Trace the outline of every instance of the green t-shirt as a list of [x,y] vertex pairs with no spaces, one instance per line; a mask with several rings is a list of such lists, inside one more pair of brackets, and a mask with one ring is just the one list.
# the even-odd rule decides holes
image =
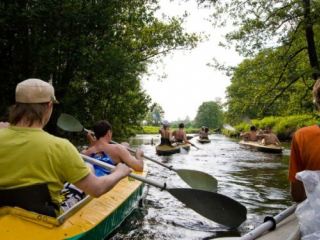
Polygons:
[[51,196],[53,202],[60,205],[62,199],[60,193],[65,182],[75,183],[91,173],[89,169],[81,158],[77,150],[68,140],[51,135],[39,128],[26,128],[9,126],[11,127],[0,130],[0,189],[14,188],[31,185],[37,183],[47,183]]

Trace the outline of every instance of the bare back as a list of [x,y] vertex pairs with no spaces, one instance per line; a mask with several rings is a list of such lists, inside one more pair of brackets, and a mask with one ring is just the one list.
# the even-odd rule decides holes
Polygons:
[[108,154],[115,164],[122,163],[120,162],[124,163],[130,167],[137,171],[142,171],[143,169],[143,161],[141,151],[139,151],[139,154],[136,154],[136,157],[132,156],[128,151],[125,146],[124,146],[120,144],[110,144],[104,141],[96,141],[94,144],[85,151],[83,153],[87,155],[90,155],[94,153],[101,152]]

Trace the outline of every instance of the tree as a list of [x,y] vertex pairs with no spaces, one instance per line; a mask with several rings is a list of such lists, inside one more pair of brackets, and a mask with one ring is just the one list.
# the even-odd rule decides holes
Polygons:
[[274,50],[268,49],[261,51],[255,58],[245,60],[235,68],[230,85],[227,89],[227,102],[228,108],[226,114],[226,120],[231,123],[235,124],[240,122],[247,118],[261,118],[265,116],[273,115],[278,116],[307,113],[313,111],[312,98],[309,88],[312,86],[313,82],[308,76],[301,76],[302,81],[293,81],[289,88],[285,82],[278,82],[277,75],[282,74],[284,79],[289,79],[296,75],[305,68],[305,61],[292,61],[288,67],[288,71],[282,72],[283,69],[282,65],[287,63],[280,58],[282,47]]
[[154,103],[150,108],[150,109],[145,118],[145,121],[146,119],[148,125],[158,126],[160,125],[162,120],[164,116],[164,112],[162,107],[157,103]]
[[14,90],[17,83],[31,77],[35,77],[47,80],[52,76],[53,81],[60,104],[56,109],[49,130],[54,130],[57,117],[60,112],[67,112],[76,116],[84,125],[89,126],[97,119],[107,118],[113,125],[115,129],[115,134],[130,135],[136,126],[140,124],[146,113],[151,99],[142,89],[140,85],[141,76],[147,73],[149,64],[157,60],[157,56],[162,56],[174,49],[194,47],[198,39],[196,35],[185,33],[182,27],[182,19],[171,18],[166,22],[162,22],[156,18],[154,14],[158,7],[158,2],[154,0],[140,0],[78,1],[56,0],[41,1],[33,0],[5,0],[0,3],[0,79],[1,94],[0,99],[0,112],[4,113],[9,105],[14,104]]
[[196,117],[194,122],[196,127],[206,126],[210,128],[216,129],[217,128],[221,128],[223,124],[223,114],[222,107],[219,103],[212,101],[208,101],[210,102],[203,102],[198,109]]
[[[283,56],[292,57],[287,60],[289,60],[304,52],[307,52],[314,79],[316,79],[320,73],[314,33],[314,28],[318,25],[320,18],[319,12],[320,6],[320,1],[304,0],[262,0],[258,1],[236,0],[232,1],[232,5],[229,1],[215,0],[207,0],[215,6],[214,15],[216,18],[216,24],[225,24],[226,22],[221,17],[226,14],[233,19],[233,25],[240,28],[226,35],[228,41],[234,43],[237,51],[246,56],[251,56],[264,48],[271,46],[287,46],[287,50]],[[300,41],[301,48],[290,53],[290,47]],[[304,39],[301,39],[300,34],[304,33]]]
[[[209,2],[213,4],[214,20],[217,26],[226,24],[226,19],[231,20],[235,29],[227,34],[226,38],[228,46],[234,45],[235,49],[249,60],[256,59],[263,59],[263,62],[255,62],[254,64],[257,68],[247,74],[242,74],[242,80],[237,79],[241,70],[253,70],[248,65],[243,69],[238,71],[235,78],[235,69],[227,68],[233,76],[233,82],[240,81],[252,91],[246,93],[251,96],[253,113],[248,112],[248,103],[238,102],[239,107],[234,108],[238,99],[234,99],[233,106],[229,106],[229,111],[235,112],[242,108],[241,114],[264,116],[277,112],[280,105],[277,103],[286,101],[288,95],[293,98],[289,92],[295,92],[299,89],[303,94],[298,93],[298,96],[294,105],[306,105],[309,109],[310,102],[306,104],[301,96],[308,96],[314,82],[310,83],[309,79],[317,79],[320,73],[318,56],[319,46],[320,1],[308,0],[279,0],[275,1],[263,0],[258,1],[236,0],[232,1],[212,0],[204,1],[199,2]],[[228,90],[230,103],[233,94],[238,91],[232,91],[236,84]],[[263,81],[268,86],[265,88],[261,88]],[[257,108],[262,108],[259,114]],[[234,119],[231,114],[229,118]],[[257,82],[260,87],[254,84]],[[250,77],[245,80],[245,76]],[[282,104],[283,108],[287,104]],[[266,53],[265,57],[261,56]]]

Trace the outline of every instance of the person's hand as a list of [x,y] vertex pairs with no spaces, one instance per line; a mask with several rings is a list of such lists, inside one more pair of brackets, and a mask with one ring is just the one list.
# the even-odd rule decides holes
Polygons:
[[113,171],[119,173],[122,177],[123,178],[127,176],[132,172],[131,168],[129,168],[126,164],[122,163],[118,163]]
[[96,140],[96,136],[95,138],[94,132],[90,131],[88,131],[87,136],[86,136],[88,140],[90,145],[92,145]]

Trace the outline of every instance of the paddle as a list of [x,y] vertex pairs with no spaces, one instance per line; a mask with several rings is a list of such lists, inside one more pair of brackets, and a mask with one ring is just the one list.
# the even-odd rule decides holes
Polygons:
[[286,209],[277,215],[273,218],[266,218],[264,223],[259,226],[250,232],[241,237],[241,240],[252,240],[257,238],[262,235],[266,231],[275,229],[276,227],[275,223],[277,224],[286,218],[294,212],[297,206],[296,204],[295,204],[290,207]]
[[201,149],[194,144],[189,141],[189,144],[190,142],[191,146],[195,147],[198,151],[199,150]]
[[[185,204],[185,205],[201,215],[213,221],[226,226],[233,228],[237,227],[246,220],[247,209],[243,205],[236,201],[224,195],[213,192],[196,189],[186,188],[171,188],[166,185],[166,183],[159,183],[153,180],[131,173],[129,176],[137,180],[141,181],[145,183],[161,189],[167,191],[177,199]],[[102,167],[111,170],[116,167],[82,154],[80,154],[83,159],[88,162]]]
[[[215,178],[208,174],[200,171],[184,169],[175,169],[171,166],[168,166],[148,156],[143,157],[153,162],[169,169],[176,172],[187,184],[193,188],[203,190],[217,192],[217,181]],[[66,131],[75,132],[81,132],[83,131],[90,132],[90,130],[84,128],[80,122],[72,116],[68,114],[62,113],[59,117],[57,121],[57,125],[62,129]],[[128,149],[130,152],[136,152],[132,149]]]
[[[171,166],[169,166],[154,159],[150,157],[144,155],[144,158],[149,160],[166,168],[175,172],[191,187],[195,189],[197,189],[216,192],[217,190],[217,184],[218,184],[216,179],[207,173],[195,170],[185,169],[175,169]],[[129,152],[135,153],[135,150],[128,148],[127,148]],[[111,141],[111,143],[118,144],[117,142],[113,141]]]

